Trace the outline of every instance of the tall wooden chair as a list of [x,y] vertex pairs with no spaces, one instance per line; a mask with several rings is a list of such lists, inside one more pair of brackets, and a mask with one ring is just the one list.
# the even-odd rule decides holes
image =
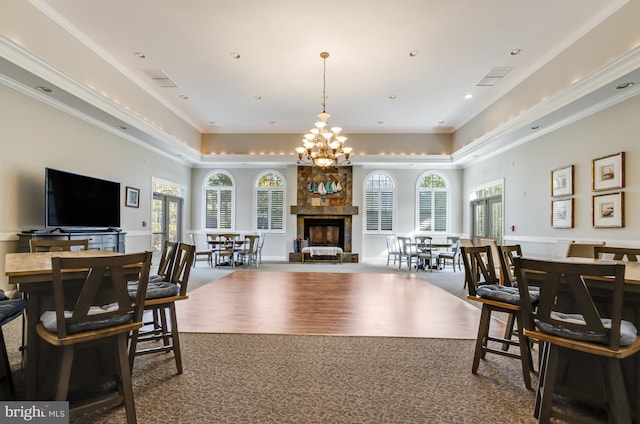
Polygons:
[[[128,424],[136,422],[135,408],[128,357],[128,335],[142,326],[142,317],[144,301],[144,292],[147,286],[152,256],[151,252],[133,254],[93,257],[52,257],[53,286],[55,310],[47,311],[43,313],[36,327],[37,333],[43,341],[61,351],[61,363],[57,366],[49,366],[50,371],[57,369],[59,373],[55,399],[61,401],[67,399],[73,360],[76,348],[92,346],[109,345],[113,348],[116,362],[116,383],[117,393],[103,399],[71,409],[72,415],[124,403]],[[136,273],[141,291],[133,303],[131,300],[127,288],[127,278],[132,272]],[[82,287],[78,289],[75,284],[69,284],[68,279],[83,279]],[[79,277],[77,270],[88,270]],[[96,364],[100,363],[101,354],[96,356]]]
[[[621,360],[637,353],[640,349],[640,343],[635,326],[630,322],[622,320],[625,264],[595,264],[551,262],[519,258],[514,258],[523,311],[525,335],[544,343],[544,358],[537,393],[534,414],[542,424],[549,422],[552,415],[560,415],[562,411],[552,410],[553,396],[569,362],[567,357],[573,351],[578,351],[593,358],[593,366],[580,371],[586,373],[598,373],[603,384],[604,404],[609,414],[609,422],[630,423],[629,398],[625,386],[621,364]],[[536,309],[530,307],[527,300],[533,286],[539,287],[539,302]],[[569,394],[600,405],[603,397],[592,398],[574,390]],[[636,359],[636,373],[640,374],[638,368]]]
[[24,315],[23,314],[26,304],[25,300],[19,299],[11,300],[6,297],[4,291],[0,289],[0,365],[3,369],[3,374],[0,374],[0,381],[6,381],[9,392],[10,399],[15,399],[16,395],[12,372],[8,358],[2,327],[17,318]]
[[594,248],[594,255],[596,259],[610,259],[622,261],[638,262],[640,258],[640,249],[638,248],[615,247],[609,246],[605,246],[596,245]]
[[158,267],[155,275],[150,276],[149,281],[169,281],[173,272],[177,246],[178,246],[178,243],[173,241],[165,240],[160,256]]
[[30,253],[41,252],[65,251],[76,250],[88,250],[88,239],[69,240],[65,239],[29,239]]
[[[144,309],[151,312],[154,320],[144,325],[153,325],[152,329],[147,331],[143,329],[134,331],[131,340],[129,352],[129,362],[132,369],[133,367],[135,356],[154,353],[173,351],[178,375],[183,373],[178,326],[174,302],[188,299],[187,288],[190,272],[195,256],[195,246],[183,243],[179,243],[175,251],[174,266],[172,274],[169,281],[163,281],[149,282],[144,298]],[[137,297],[139,286],[129,283],[130,297]],[[141,348],[138,344],[153,342],[154,346]],[[159,340],[162,344],[158,345]]]
[[[519,328],[523,328],[519,294],[517,288],[500,285],[496,275],[491,246],[481,246],[477,247],[462,247],[462,255],[469,292],[468,299],[482,303],[481,314],[472,367],[472,373],[476,374],[479,367],[480,359],[484,359],[487,353],[489,353],[520,359],[524,383],[527,388],[531,389],[531,378],[530,374],[533,370],[533,362],[528,338],[519,332],[516,341],[510,338],[490,336],[490,330],[491,316],[493,312],[501,312],[513,316]],[[515,353],[504,348],[505,345],[519,347],[519,352]],[[500,343],[502,347],[498,348],[491,345],[490,342]]]

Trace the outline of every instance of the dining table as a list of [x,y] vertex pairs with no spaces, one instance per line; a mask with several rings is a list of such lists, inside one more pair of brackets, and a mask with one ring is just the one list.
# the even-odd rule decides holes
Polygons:
[[[16,287],[26,301],[25,318],[23,330],[23,355],[22,359],[25,375],[25,400],[35,400],[40,396],[50,395],[45,384],[48,357],[51,353],[47,343],[42,342],[36,332],[36,327],[43,312],[55,309],[53,295],[52,257],[87,257],[120,255],[118,252],[98,250],[42,252],[34,253],[5,253],[5,273],[8,278],[8,283]],[[75,371],[71,378],[76,378],[75,382],[87,381],[95,376],[96,365],[95,356],[85,355],[85,363],[80,362],[79,371]],[[75,270],[67,273],[65,284],[74,284],[74,277],[78,276],[77,282],[84,281],[85,270]],[[132,268],[132,273],[140,271]]]

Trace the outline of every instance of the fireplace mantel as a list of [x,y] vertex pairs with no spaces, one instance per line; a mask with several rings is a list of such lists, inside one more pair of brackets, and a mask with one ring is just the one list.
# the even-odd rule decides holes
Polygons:
[[298,215],[312,216],[315,215],[324,215],[329,216],[336,215],[334,216],[344,215],[349,216],[358,215],[358,206],[299,206],[291,205],[291,214]]

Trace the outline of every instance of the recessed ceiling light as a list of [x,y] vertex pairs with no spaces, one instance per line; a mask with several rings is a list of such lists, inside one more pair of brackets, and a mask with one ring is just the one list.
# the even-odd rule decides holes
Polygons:
[[465,97],[465,99],[470,99],[474,96],[471,94],[466,94]]
[[522,49],[515,49],[511,51],[510,50],[510,55],[513,56],[515,56],[522,52]]
[[389,99],[393,100],[396,99],[397,96],[392,94],[393,95],[389,95]]
[[52,89],[48,87],[44,86],[37,86],[36,88],[40,91],[48,93],[51,93],[52,91]]
[[269,121],[269,124],[273,125],[277,123],[274,121]]
[[385,122],[381,120],[380,120],[376,122],[379,124],[383,124]]
[[145,59],[146,57],[146,55],[144,53],[140,52],[133,52],[134,56],[140,59]]
[[181,94],[183,95],[179,95],[180,98],[184,100],[187,100],[188,98],[189,97],[185,94]]
[[261,100],[263,98],[259,95],[257,95],[253,97],[257,100]]
[[123,125],[119,125],[118,128],[120,128],[122,130],[127,130],[127,127]]
[[240,54],[237,52],[232,52],[231,51],[230,56],[235,59],[240,59]]
[[419,51],[417,50],[412,50],[414,51],[410,51],[409,54],[410,57],[415,57],[419,55]]
[[616,86],[616,89],[620,89],[619,90],[628,88],[634,85],[634,83],[632,82],[626,82],[628,83],[623,83]]
[[539,125],[534,125],[536,126],[532,126],[531,129],[533,130],[537,130],[541,128],[541,126]]
[[438,120],[438,124],[443,124],[446,122],[444,120],[440,120],[439,122]]
[[208,124],[210,125],[214,125],[217,123],[214,121],[208,121]]

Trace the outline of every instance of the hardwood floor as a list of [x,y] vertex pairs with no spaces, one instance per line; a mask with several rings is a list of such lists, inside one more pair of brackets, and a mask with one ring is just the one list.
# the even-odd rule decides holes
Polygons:
[[[176,302],[180,332],[279,334],[368,336],[475,339],[481,310],[410,274],[271,272],[250,272],[236,271],[220,279],[193,290],[186,301]],[[501,323],[497,321],[492,324],[498,334],[504,331]]]

